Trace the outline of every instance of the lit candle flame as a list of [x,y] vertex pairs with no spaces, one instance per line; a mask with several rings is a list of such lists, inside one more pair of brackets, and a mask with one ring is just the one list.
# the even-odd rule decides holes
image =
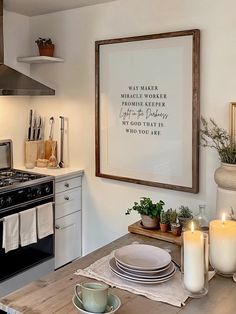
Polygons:
[[225,217],[225,213],[223,213],[222,216],[222,224],[224,224],[226,219]]
[[194,230],[194,222],[192,220],[191,225],[191,231],[193,234]]

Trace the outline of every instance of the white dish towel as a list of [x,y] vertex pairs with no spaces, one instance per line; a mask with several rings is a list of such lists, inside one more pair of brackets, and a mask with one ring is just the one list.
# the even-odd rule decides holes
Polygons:
[[2,248],[4,248],[6,253],[19,247],[19,217],[18,213],[16,214],[15,214],[4,217],[3,222],[3,235]]
[[25,246],[30,244],[32,243],[36,243],[37,241],[36,219],[36,208],[32,208],[27,210],[26,210],[19,213],[20,215],[20,242],[21,246]]
[[37,209],[37,219],[38,237],[39,239],[43,238],[49,235],[54,233],[53,222],[53,203],[47,203],[36,207],[38,208]]

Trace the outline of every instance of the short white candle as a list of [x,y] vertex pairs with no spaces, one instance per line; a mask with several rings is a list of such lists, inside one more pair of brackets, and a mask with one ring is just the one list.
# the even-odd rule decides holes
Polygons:
[[184,251],[184,283],[185,287],[189,292],[196,293],[200,291],[204,288],[205,273],[204,266],[204,241],[203,232],[195,230],[194,231],[193,226],[191,231],[186,231],[183,233]]
[[209,230],[210,236],[210,261],[213,268],[217,271],[224,274],[230,274],[236,271],[236,221],[225,221],[225,216],[222,216],[222,220],[214,220],[210,222],[210,226]]

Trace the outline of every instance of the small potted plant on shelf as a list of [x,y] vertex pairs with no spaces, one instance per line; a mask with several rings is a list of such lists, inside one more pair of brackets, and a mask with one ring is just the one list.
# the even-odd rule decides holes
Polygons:
[[169,224],[168,213],[162,210],[160,214],[160,228],[161,232],[168,232]]
[[134,206],[128,209],[127,208],[126,215],[130,214],[132,210],[133,210],[137,211],[141,216],[141,220],[142,219],[141,223],[144,228],[152,229],[156,229],[159,227],[160,215],[161,210],[163,209],[163,205],[165,205],[165,204],[161,199],[159,202],[155,203],[149,198],[145,197],[141,197],[141,199],[139,203],[138,202],[134,202]]
[[187,226],[189,222],[193,219],[192,211],[190,210],[188,206],[181,205],[179,208],[179,211],[177,215],[179,222],[182,228]]
[[177,215],[177,211],[172,209],[171,207],[169,210],[169,218],[172,235],[173,233],[176,236],[180,236],[181,234],[181,226],[178,221]]
[[48,56],[53,57],[54,53],[54,50],[55,46],[50,38],[43,38],[39,37],[35,42],[37,43],[39,50],[39,51],[40,56]]

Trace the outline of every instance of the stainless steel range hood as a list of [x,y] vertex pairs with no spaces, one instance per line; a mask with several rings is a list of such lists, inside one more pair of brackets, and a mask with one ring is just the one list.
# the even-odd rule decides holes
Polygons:
[[0,95],[27,95],[31,96],[44,95],[55,95],[55,90],[54,90],[39,82],[23,74],[4,64],[4,51],[3,28],[3,0],[0,0]]

